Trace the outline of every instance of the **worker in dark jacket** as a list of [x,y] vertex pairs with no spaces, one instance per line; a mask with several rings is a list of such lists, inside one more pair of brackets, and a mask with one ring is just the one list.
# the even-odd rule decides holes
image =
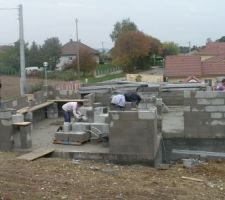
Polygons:
[[128,102],[133,102],[137,104],[135,105],[139,105],[140,101],[142,100],[140,96],[136,93],[129,92],[131,93],[125,93],[124,95],[125,97],[125,101]]

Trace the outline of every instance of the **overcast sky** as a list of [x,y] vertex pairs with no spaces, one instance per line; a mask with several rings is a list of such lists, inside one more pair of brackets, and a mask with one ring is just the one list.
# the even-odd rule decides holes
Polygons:
[[[43,44],[44,40],[50,37],[58,36],[62,44],[68,42],[70,38],[75,39],[75,19],[78,17],[79,37],[82,42],[94,48],[101,48],[103,42],[105,48],[111,48],[113,45],[109,36],[113,29],[113,25],[124,18],[128,18],[136,24],[140,30],[147,34],[157,38],[162,41],[173,41],[181,45],[188,46],[188,40],[193,45],[203,45],[208,37],[214,40],[219,38],[225,34],[225,27],[224,23],[225,15],[225,0],[0,0],[0,8],[11,7],[16,7],[20,4],[23,4],[24,14],[24,29],[25,41],[30,42],[35,41],[39,44]],[[18,14],[16,10],[12,10],[8,11],[0,10],[0,45],[12,43],[18,39]]]

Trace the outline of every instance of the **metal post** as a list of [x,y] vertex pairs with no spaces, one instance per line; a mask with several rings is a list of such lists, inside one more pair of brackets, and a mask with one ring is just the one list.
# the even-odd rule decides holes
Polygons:
[[23,8],[21,4],[20,4],[18,8],[19,12],[19,30],[20,46],[20,69],[21,73],[20,84],[20,92],[21,96],[25,95],[26,91],[26,82],[25,65],[25,57],[24,42],[24,38],[23,21]]
[[80,80],[80,69],[79,54],[79,44],[78,29],[78,20],[76,17],[76,33],[77,47],[77,53],[76,51],[77,55],[76,57],[77,63],[77,68],[78,80]]
[[43,64],[45,71],[45,85],[44,85],[46,88],[46,93],[48,91],[48,87],[47,76],[47,70],[48,62],[44,62]]

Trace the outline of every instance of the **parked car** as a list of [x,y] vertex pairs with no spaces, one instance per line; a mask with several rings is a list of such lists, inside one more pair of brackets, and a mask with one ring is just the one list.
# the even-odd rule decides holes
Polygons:
[[32,66],[34,67],[26,67],[25,70],[26,74],[29,75],[33,75],[43,70],[43,68],[40,68],[36,66]]

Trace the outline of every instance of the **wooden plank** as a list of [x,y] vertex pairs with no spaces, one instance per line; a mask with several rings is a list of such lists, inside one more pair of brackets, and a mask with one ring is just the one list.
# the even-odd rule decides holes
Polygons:
[[13,125],[22,126],[26,126],[31,124],[31,122],[16,122],[18,123],[13,123]]
[[29,107],[27,107],[17,110],[17,114],[23,114],[28,112],[29,111]]
[[55,149],[53,148],[40,148],[38,149],[37,149],[31,152],[18,157],[18,159],[26,160],[28,161],[32,161],[39,158],[49,154],[55,151]]
[[184,179],[198,182],[204,182],[204,180],[196,178],[183,176],[180,178]]
[[31,112],[45,107],[50,105],[54,103],[55,102],[44,102],[44,103],[34,106],[29,109],[30,112],[31,110]]

